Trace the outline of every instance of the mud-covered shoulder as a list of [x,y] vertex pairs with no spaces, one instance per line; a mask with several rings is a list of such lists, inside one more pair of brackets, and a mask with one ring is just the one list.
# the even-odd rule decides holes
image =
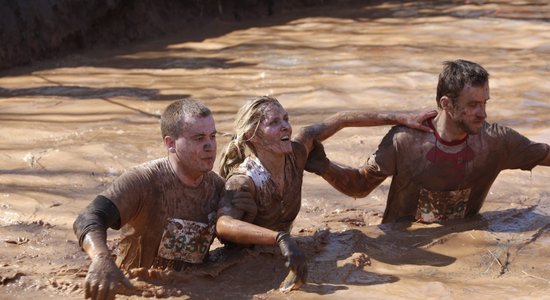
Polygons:
[[480,134],[480,138],[486,141],[491,144],[496,145],[498,144],[500,148],[508,149],[515,148],[517,143],[523,143],[528,144],[532,142],[529,139],[517,131],[507,126],[496,123],[489,123],[485,122],[483,126]]
[[420,138],[424,138],[429,136],[433,136],[433,133],[420,130],[408,127],[404,125],[393,125],[383,138],[380,144],[383,145],[393,144],[394,145],[409,145],[416,142]]
[[223,188],[225,185],[226,180],[214,171],[210,171],[208,174],[209,181],[211,181],[214,186],[218,189],[219,188]]
[[225,190],[230,191],[238,191],[247,190],[253,193],[253,195],[256,189],[256,188],[253,181],[249,176],[242,174],[234,174],[229,177],[225,182]]

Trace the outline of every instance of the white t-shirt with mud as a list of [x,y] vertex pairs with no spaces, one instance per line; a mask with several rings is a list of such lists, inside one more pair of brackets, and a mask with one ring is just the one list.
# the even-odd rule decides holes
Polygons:
[[[272,230],[281,231],[290,231],[292,224],[300,210],[303,173],[307,157],[307,151],[304,145],[293,140],[292,145],[293,152],[285,155],[284,182],[284,190],[282,194],[279,193],[270,173],[264,168],[258,158],[251,156],[246,158],[246,160],[233,170],[227,179],[226,188],[229,190],[242,190],[245,183],[238,178],[241,176],[246,176],[250,178],[255,186],[255,191],[254,200],[257,207],[257,213],[255,218],[252,223]],[[232,199],[223,199],[218,215],[234,215],[239,210],[229,201]]]

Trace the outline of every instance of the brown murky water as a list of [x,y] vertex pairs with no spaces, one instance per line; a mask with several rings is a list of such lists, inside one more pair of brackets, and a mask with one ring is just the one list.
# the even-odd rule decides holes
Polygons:
[[[550,143],[550,5],[543,1],[438,1],[372,5],[357,9],[328,9],[312,11],[308,16],[288,15],[259,22],[243,29],[198,32],[196,36],[177,36],[109,51],[82,54],[7,71],[0,80],[0,298],[83,298],[82,281],[89,262],[76,244],[71,225],[78,212],[127,167],[164,155],[157,116],[171,100],[191,95],[203,101],[214,111],[219,132],[230,132],[235,111],[248,97],[265,94],[277,96],[289,112],[295,129],[341,110],[403,111],[435,108],[435,88],[441,61],[462,58],[480,62],[491,74],[491,100],[488,107],[489,121],[508,125],[536,141]],[[378,226],[390,180],[364,199],[350,199],[335,191],[323,181],[312,174],[305,174],[302,210],[294,226],[294,233],[301,236],[300,244],[310,255],[310,283],[301,290],[285,294],[273,290],[286,274],[280,258],[264,254],[251,255],[216,276],[195,276],[173,283],[163,290],[143,283],[144,295],[170,296],[183,299],[225,298],[244,299],[371,299],[499,298],[550,299],[550,170],[538,166],[532,172],[506,171],[497,179],[483,209],[483,219],[441,227],[416,225],[410,228]],[[344,164],[359,165],[373,151],[388,127],[344,130],[325,143],[329,156]],[[226,28],[231,24],[211,24],[216,28]],[[228,140],[219,137],[219,150]]]

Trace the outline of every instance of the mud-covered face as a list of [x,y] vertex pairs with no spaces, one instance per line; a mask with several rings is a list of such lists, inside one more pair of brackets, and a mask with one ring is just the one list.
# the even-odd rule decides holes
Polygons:
[[288,114],[282,106],[275,104],[269,104],[264,111],[263,117],[256,134],[252,141],[256,149],[260,149],[276,154],[286,154],[292,152],[291,138],[292,130],[291,123],[290,125]]
[[177,156],[179,165],[189,172],[196,174],[205,173],[212,170],[215,161],[217,148],[215,123],[212,115],[205,117],[195,116],[191,117],[187,116],[180,135],[175,141],[174,146]]
[[475,86],[467,85],[462,91],[456,101],[456,105],[451,107],[450,114],[457,127],[468,134],[478,134],[480,131],[487,116],[486,111],[486,104],[490,97],[489,92],[489,86],[487,82],[484,86]]

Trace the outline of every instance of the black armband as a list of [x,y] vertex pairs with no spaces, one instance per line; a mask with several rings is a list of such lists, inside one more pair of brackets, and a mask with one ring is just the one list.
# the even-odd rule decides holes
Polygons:
[[112,201],[105,197],[100,195],[98,195],[84,210],[77,218],[73,224],[73,229],[81,247],[85,236],[88,232],[96,230],[101,230],[105,231],[109,228],[116,229],[120,229],[121,223],[119,210]]

